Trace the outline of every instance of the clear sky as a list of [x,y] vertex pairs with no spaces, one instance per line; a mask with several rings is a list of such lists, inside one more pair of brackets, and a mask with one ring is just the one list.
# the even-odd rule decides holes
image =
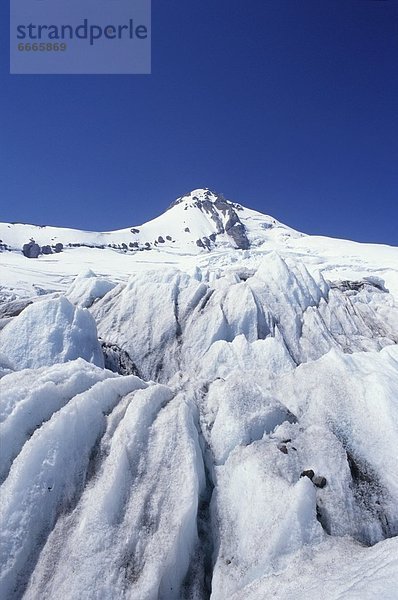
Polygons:
[[160,214],[178,196],[196,187],[211,187],[233,200],[273,216],[304,232],[398,245],[398,0],[152,0],[152,76],[9,76],[7,0],[0,7],[0,220],[29,222],[99,230],[119,228],[141,223]]

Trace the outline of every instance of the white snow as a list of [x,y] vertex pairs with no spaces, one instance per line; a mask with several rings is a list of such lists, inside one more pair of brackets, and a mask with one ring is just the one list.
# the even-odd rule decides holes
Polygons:
[[0,436],[2,449],[0,459],[0,481],[4,480],[13,461],[30,435],[62,407],[67,404],[72,397],[92,387],[95,383],[114,375],[80,359],[64,364],[57,364],[49,368],[43,367],[39,369],[27,369],[10,374],[0,380]]
[[[158,386],[137,393],[131,397],[123,418],[111,439],[104,438],[107,455],[94,481],[87,488],[74,511],[60,520],[45,545],[25,598],[52,598],[56,596],[72,598],[93,597],[180,598],[179,593],[196,539],[196,515],[200,488],[203,484],[203,468],[191,409],[182,397],[173,398],[169,389]],[[46,577],[49,569],[53,570],[51,580]],[[99,452],[106,450],[101,446]]]
[[329,538],[315,547],[305,547],[285,561],[283,567],[270,576],[261,578],[230,596],[230,600],[256,600],[271,597],[283,600],[296,600],[300,598],[307,600],[374,600],[380,598],[384,600],[396,600],[398,585],[398,547],[397,538],[383,541],[371,548],[366,548],[346,538]]
[[89,269],[79,274],[66,292],[66,297],[73,303],[83,307],[90,307],[94,302],[96,300],[103,297],[116,286],[116,283],[102,277],[97,277],[95,273]]
[[[94,232],[63,228],[15,223],[17,224],[0,223],[0,239],[13,250],[21,250],[23,245],[33,238],[40,246],[61,243],[66,247],[71,244],[96,247],[125,244],[125,249],[131,249],[130,244],[137,242],[141,247],[147,243],[156,249],[161,249],[174,253],[182,248],[189,253],[198,253],[201,249],[195,244],[198,239],[217,233],[217,227],[208,210],[198,208],[197,201],[206,201],[213,205],[217,199],[216,194],[203,189],[198,189],[181,198],[168,210],[158,217],[144,224],[116,231],[106,232]],[[298,237],[302,235],[268,216],[238,205],[237,212],[243,223],[248,225],[253,243],[259,243],[266,237],[276,238],[288,236]],[[225,232],[220,235],[219,243],[226,248],[233,248],[234,244]],[[215,209],[224,227],[229,219],[222,209]],[[57,254],[45,256],[44,260],[49,261],[59,258]],[[163,238],[163,242],[158,242],[159,236]]]
[[[279,600],[397,600],[398,578],[398,248],[303,235],[267,216],[226,201],[202,188],[180,198],[165,214],[137,228],[101,233],[22,225],[0,224],[0,239],[15,250],[1,252],[0,321],[0,565],[0,595],[6,599],[135,600],[262,600],[269,597]],[[64,251],[27,260],[18,249],[32,237],[42,245],[63,242]],[[121,373],[123,364],[143,378],[106,371],[98,334]],[[233,236],[227,232],[240,220]],[[106,246],[93,248],[68,244]]]
[[99,366],[103,366],[103,356],[97,337],[97,331],[95,322],[88,310],[73,306],[66,298],[61,296],[60,298],[45,300],[29,305],[24,311],[5,326],[0,332],[0,347],[3,354],[16,369],[36,368],[76,359],[80,357]]
[[[258,269],[251,275],[239,276],[240,270],[230,271],[208,282],[175,269],[149,270],[132,275],[127,284],[118,286],[93,305],[92,312],[98,324],[98,330],[102,339],[118,345],[127,351],[142,376],[166,382],[179,369],[189,372],[200,369],[201,359],[215,376],[221,376],[223,357],[209,365],[212,360],[223,347],[224,356],[228,350],[231,359],[234,346],[212,345],[219,341],[232,342],[242,335],[250,343],[251,355],[238,351],[238,360],[254,360],[258,348],[260,362],[266,354],[271,362],[289,361],[297,364],[318,358],[333,348],[340,348],[347,352],[378,349],[397,342],[398,306],[390,294],[370,286],[371,291],[361,288],[353,295],[327,285],[322,276],[312,277],[303,265],[290,259],[289,265],[274,251],[265,256]],[[277,354],[265,351],[267,344],[252,344],[273,336],[279,340]],[[152,325],[156,314],[156,328]]]
[[[337,280],[357,280],[367,277],[380,277],[394,296],[398,299],[398,248],[316,236],[303,235],[280,223],[271,217],[246,208],[236,211],[245,228],[252,245],[250,250],[234,250],[231,241],[224,245],[222,240],[209,252],[198,247],[195,242],[199,238],[216,232],[215,223],[207,214],[196,207],[193,198],[197,197],[203,201],[206,190],[194,190],[180,202],[155,219],[143,225],[113,232],[103,233],[20,224],[0,223],[0,239],[12,248],[13,252],[0,252],[0,262],[3,266],[0,293],[12,289],[19,295],[31,295],[45,291],[66,291],[76,277],[85,269],[94,271],[99,276],[114,282],[126,281],[132,273],[150,268],[163,269],[165,265],[174,266],[191,273],[198,267],[211,272],[221,268],[225,270],[232,265],[248,268],[256,267],[267,253],[274,250],[284,258],[291,257],[304,263],[310,272],[321,271],[326,279]],[[64,249],[61,253],[41,256],[37,259],[26,259],[19,250],[32,236],[40,245],[64,242]],[[130,248],[129,244],[136,241],[143,247],[147,243],[151,243],[151,250],[139,251]],[[121,245],[123,242],[130,249],[125,252],[109,248],[108,244]],[[81,246],[70,248],[67,244],[82,244],[104,246],[104,249]],[[165,242],[155,246],[154,241],[163,236]],[[214,202],[215,195],[210,193],[210,201]],[[168,234],[174,241],[166,240]],[[186,227],[190,228],[190,234],[185,231]],[[132,233],[132,229],[140,232]]]
[[[106,429],[105,414],[111,412],[118,402],[121,396],[145,385],[134,376],[99,381],[86,391],[75,396],[38,429],[28,440],[13,462],[10,472],[1,489],[1,505],[0,559],[2,566],[0,581],[0,592],[2,597],[7,598],[19,593],[18,588],[23,585],[35,562],[41,545],[62,513],[69,510],[77,500],[89,474],[89,467],[95,445]],[[75,363],[77,370],[82,366]]]
[[[208,436],[215,458],[228,459],[216,468],[215,507],[219,528],[219,546],[213,581],[213,598],[232,597],[239,589],[260,577],[282,572],[286,569],[285,554],[294,555],[297,550],[320,543],[327,534],[338,537],[347,536],[363,544],[374,544],[398,533],[398,467],[396,449],[398,434],[398,408],[396,392],[398,384],[398,350],[396,346],[375,353],[358,353],[348,356],[334,350],[321,358],[279,375],[258,371],[239,371],[213,383],[208,394],[207,421],[214,424]],[[315,475],[326,478],[326,487],[318,489],[307,477],[300,477],[303,471],[312,469]],[[273,412],[268,423],[266,418],[272,407],[282,407],[296,418]],[[267,580],[263,579],[261,597],[268,595]],[[224,447],[229,453],[219,454]],[[273,578],[269,579],[271,591]]]

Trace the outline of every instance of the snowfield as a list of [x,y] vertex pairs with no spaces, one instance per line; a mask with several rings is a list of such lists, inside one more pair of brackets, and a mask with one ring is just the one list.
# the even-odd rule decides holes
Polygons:
[[[163,215],[146,224],[117,232],[99,233],[22,225],[1,224],[0,326],[0,596],[7,599],[198,600],[354,600],[398,600],[398,248],[308,236],[204,189],[179,198]],[[62,242],[64,250],[26,259],[19,249],[32,238],[42,246]]]

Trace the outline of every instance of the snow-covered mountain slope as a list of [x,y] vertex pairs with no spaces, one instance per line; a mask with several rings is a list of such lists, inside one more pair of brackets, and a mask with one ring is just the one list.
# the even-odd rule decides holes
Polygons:
[[[282,257],[301,260],[311,272],[320,270],[326,279],[359,281],[367,277],[382,279],[387,287],[398,299],[398,247],[366,244],[317,236],[309,236],[295,231],[271,217],[243,207],[205,189],[196,190],[178,199],[159,217],[143,225],[113,232],[103,233],[30,225],[0,223],[0,297],[29,296],[51,291],[66,291],[78,274],[91,270],[114,283],[123,282],[133,273],[172,265],[189,273],[199,267],[210,272],[232,268],[238,264],[251,269],[258,267],[264,255],[275,249]],[[33,238],[40,247],[47,246],[52,253],[40,255],[38,259],[26,260],[20,249]],[[56,243],[63,243],[62,253],[55,252]]]
[[0,223],[0,241],[6,248],[20,250],[32,237],[40,246],[60,244],[66,247],[75,247],[84,246],[101,248],[110,247],[135,252],[157,248],[179,253],[197,253],[202,249],[209,249],[217,247],[246,249],[261,243],[268,238],[300,237],[299,233],[283,225],[272,218],[229,201],[207,189],[198,189],[178,199],[160,216],[142,225],[111,232],[93,232],[17,223],[13,224]]
[[[28,259],[17,250],[1,252],[0,351],[0,567],[0,596],[9,599],[247,600],[351,600],[398,599],[398,248],[307,236],[203,189],[180,199],[163,215],[138,229],[139,244],[152,243],[148,251],[107,248],[67,247],[61,252]],[[18,238],[10,236],[8,244],[16,248],[27,240]],[[54,242],[35,233],[30,234],[42,245]]]

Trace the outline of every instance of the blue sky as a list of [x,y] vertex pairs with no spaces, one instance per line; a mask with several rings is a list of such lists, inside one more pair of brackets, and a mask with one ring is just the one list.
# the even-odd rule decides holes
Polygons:
[[394,0],[152,0],[152,76],[9,76],[7,2],[1,3],[0,76],[0,220],[29,222],[102,230],[139,224],[161,213],[174,198],[196,187],[211,187],[231,199],[271,215],[304,232],[398,245],[398,3]]

